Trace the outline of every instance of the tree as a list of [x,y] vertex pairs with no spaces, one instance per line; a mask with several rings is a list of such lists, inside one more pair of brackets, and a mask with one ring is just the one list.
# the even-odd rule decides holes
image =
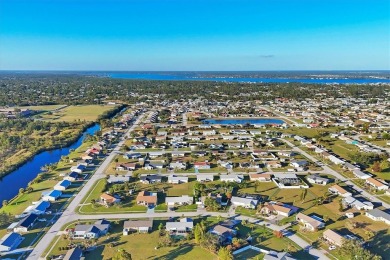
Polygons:
[[10,214],[5,212],[1,212],[0,215],[0,226],[3,226],[8,224],[12,221],[14,217]]
[[204,238],[204,231],[202,227],[201,223],[200,223],[196,225],[194,229],[194,234],[195,242],[199,244]]
[[384,171],[390,168],[390,162],[387,160],[383,160],[380,165],[382,171]]
[[378,260],[382,259],[381,257],[372,253],[366,249],[363,248],[358,240],[354,240],[350,239],[351,240],[345,240],[342,245],[340,249],[340,252],[342,256],[346,259],[351,259],[370,260]]
[[115,256],[114,255],[113,260],[132,260],[131,254],[127,252],[127,251],[123,249],[119,249]]
[[372,167],[372,170],[375,172],[380,172],[382,171],[380,162],[379,161],[375,161]]
[[220,248],[218,252],[218,259],[221,260],[232,260],[233,258],[231,251],[228,248],[224,247],[220,247]]

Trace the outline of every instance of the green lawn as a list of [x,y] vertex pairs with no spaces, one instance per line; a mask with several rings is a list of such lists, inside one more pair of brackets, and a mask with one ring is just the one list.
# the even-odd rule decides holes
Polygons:
[[193,187],[196,182],[195,180],[197,180],[194,178],[189,178],[189,182],[188,183],[174,184],[167,190],[167,196],[177,196],[188,195],[192,196],[193,194]]
[[178,212],[196,212],[197,210],[197,206],[196,204],[192,204],[190,205],[186,205],[178,207],[175,211]]
[[107,213],[130,212],[138,212],[142,213],[147,211],[147,208],[144,206],[136,204],[136,195],[126,196],[126,198],[119,204],[108,207],[103,206],[98,204],[91,204],[91,199],[98,200],[103,192],[104,187],[105,183],[105,179],[99,179],[96,183],[91,190],[86,196],[83,201],[85,205],[81,205],[78,210],[79,213],[84,214],[92,214]]

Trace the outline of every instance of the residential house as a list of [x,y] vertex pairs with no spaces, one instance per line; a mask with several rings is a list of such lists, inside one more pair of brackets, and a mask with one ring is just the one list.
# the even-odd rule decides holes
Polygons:
[[297,170],[301,171],[306,170],[309,164],[308,161],[304,160],[295,160],[293,161],[289,164]]
[[371,175],[369,174],[367,174],[363,172],[359,169],[354,169],[353,171],[352,169],[352,174],[353,172],[354,176],[360,179],[364,179],[365,180],[371,177]]
[[21,235],[17,233],[12,232],[3,236],[0,241],[0,253],[7,252],[11,251],[15,249],[20,245],[24,238]]
[[110,227],[110,222],[105,220],[99,220],[92,224],[77,224],[73,230],[71,235],[73,239],[93,239],[98,238],[106,234],[107,234],[108,231]]
[[126,159],[138,159],[143,158],[143,155],[140,153],[126,153],[122,156]]
[[87,165],[83,163],[81,164],[76,165],[78,166],[72,166],[71,169],[72,172],[76,172],[80,174],[86,169]]
[[250,179],[251,181],[268,182],[272,181],[272,174],[262,173],[264,174],[249,174]]
[[163,169],[165,165],[165,161],[161,161],[157,160],[158,161],[151,161],[145,162],[144,169],[148,170],[159,169]]
[[116,183],[120,183],[129,182],[131,177],[131,175],[109,175],[109,177],[107,181],[108,183],[112,184]]
[[54,190],[63,191],[67,189],[71,184],[71,181],[67,180],[63,180],[59,182],[54,186]]
[[189,218],[183,218],[178,221],[180,222],[167,222],[166,225],[166,230],[172,235],[186,236],[189,233],[187,232],[191,232],[193,228],[193,220]]
[[296,258],[294,258],[287,252],[278,252],[271,250],[264,256],[263,260],[296,260]]
[[312,217],[306,215],[302,213],[298,213],[296,216],[296,220],[304,224],[305,229],[312,231],[316,231],[324,227],[325,227],[325,223],[324,223],[321,221]]
[[152,159],[156,158],[161,157],[164,155],[164,152],[150,152],[148,153],[149,157],[150,158]]
[[230,174],[226,175],[220,175],[220,181],[225,182],[233,182],[240,183],[244,180],[244,176],[243,175],[235,174]]
[[373,209],[371,210],[366,212],[365,215],[371,219],[375,221],[380,221],[384,222],[388,225],[390,225],[390,214],[384,211],[377,209]]
[[66,180],[73,182],[77,180],[79,178],[79,174],[76,172],[71,172],[71,173],[64,177],[63,179]]
[[140,177],[140,182],[144,184],[161,183],[162,179],[162,176],[157,174],[142,174]]
[[168,178],[168,183],[175,184],[187,183],[188,182],[188,178],[187,176],[183,176],[169,175]]
[[264,165],[269,168],[281,168],[282,166],[281,162],[276,160],[272,160],[268,161],[268,160],[264,162]]
[[255,209],[258,203],[258,200],[248,197],[244,198],[240,197],[232,196],[231,200],[231,204],[234,206],[238,207],[239,206],[246,208]]
[[185,170],[187,168],[187,164],[183,162],[179,161],[175,162],[171,162],[169,166],[172,169],[178,169]]
[[172,151],[171,153],[172,157],[184,157],[186,154],[186,152],[184,151]]
[[276,153],[280,156],[288,157],[292,157],[296,155],[296,153],[292,151],[279,151]]
[[330,229],[327,229],[323,234],[323,238],[331,244],[338,246],[342,246],[344,240],[343,236],[340,235],[336,232]]
[[210,169],[211,167],[210,163],[206,161],[207,162],[195,162],[194,164],[194,168],[199,169],[199,170],[202,169]]
[[29,231],[33,226],[38,217],[38,215],[32,213],[32,214],[29,215],[23,218],[14,226],[13,231],[17,233],[25,233]]
[[48,201],[44,201],[40,200],[40,201],[33,203],[33,205],[29,206],[24,210],[23,214],[30,214],[32,213],[38,215],[45,214],[46,210],[50,207],[50,202]]
[[298,209],[294,207],[290,206],[289,207],[281,203],[265,203],[261,210],[259,211],[263,214],[269,215],[271,214],[278,215],[282,216],[287,217],[295,213]]
[[193,204],[193,202],[194,198],[187,195],[183,195],[179,197],[166,197],[165,199],[165,203],[166,203],[168,207],[180,206],[183,205],[189,205]]
[[219,240],[220,243],[222,244],[226,243],[230,243],[237,234],[237,232],[235,229],[228,227],[227,226],[218,224],[219,225],[214,226],[209,232],[210,233],[218,236]]
[[127,235],[131,232],[145,233],[149,233],[152,229],[153,225],[153,220],[151,219],[149,220],[133,220],[125,221],[123,225],[123,235]]
[[52,190],[50,191],[42,192],[42,200],[45,201],[55,201],[61,197],[62,196],[62,192],[58,190]]
[[114,204],[118,203],[122,200],[119,197],[105,193],[104,193],[100,195],[100,203],[106,206],[110,206]]
[[334,185],[328,189],[328,191],[334,194],[336,194],[345,198],[346,197],[352,196],[353,195],[349,192],[348,192],[343,188],[336,184]]
[[370,185],[370,186],[375,188],[377,190],[387,190],[389,188],[388,185],[385,184],[371,177],[366,179],[366,184]]
[[280,189],[281,188],[290,187],[294,186],[299,187],[303,187],[305,186],[301,185],[301,181],[297,176],[296,174],[290,173],[275,173],[273,174],[274,178],[273,179]]
[[214,179],[214,175],[210,174],[198,174],[197,177],[197,181],[200,182],[204,182],[213,181]]
[[322,177],[320,177],[320,176],[316,174],[311,174],[313,175],[309,175],[305,178],[307,179],[309,183],[314,184],[321,185],[325,186],[326,185],[330,182],[330,179]]
[[374,205],[369,201],[365,201],[363,202],[357,199],[352,196],[348,196],[350,197],[343,198],[342,203],[345,205],[343,206],[355,208],[359,210],[370,210],[374,209]]
[[115,169],[117,170],[115,171],[132,171],[137,169],[137,163],[132,163],[126,162],[128,163],[116,163]]
[[138,205],[143,205],[149,207],[153,207],[157,205],[157,199],[158,201],[157,194],[158,193],[153,193],[146,191],[140,191],[136,199]]

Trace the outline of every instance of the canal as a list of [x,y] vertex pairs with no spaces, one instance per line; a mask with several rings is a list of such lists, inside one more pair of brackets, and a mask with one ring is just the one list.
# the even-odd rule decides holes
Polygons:
[[80,138],[75,142],[71,145],[67,147],[43,152],[36,155],[29,161],[14,171],[3,177],[0,181],[0,201],[9,200],[16,196],[19,192],[19,188],[26,188],[29,182],[33,180],[40,172],[42,172],[41,168],[45,165],[58,162],[62,156],[68,156],[71,150],[75,149],[81,145],[84,139],[87,134],[93,135],[100,130],[100,124],[95,124],[85,130]]

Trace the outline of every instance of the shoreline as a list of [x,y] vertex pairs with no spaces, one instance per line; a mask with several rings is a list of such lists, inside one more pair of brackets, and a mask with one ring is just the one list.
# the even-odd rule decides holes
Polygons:
[[89,123],[83,126],[75,137],[69,140],[64,144],[59,144],[48,147],[42,148],[39,149],[23,160],[16,164],[12,166],[12,168],[4,172],[0,173],[0,181],[5,177],[10,174],[14,171],[18,170],[18,169],[31,160],[36,156],[42,153],[52,151],[58,149],[67,148],[69,147],[79,139],[88,128],[93,126],[94,125],[98,123],[96,122],[89,122]]

